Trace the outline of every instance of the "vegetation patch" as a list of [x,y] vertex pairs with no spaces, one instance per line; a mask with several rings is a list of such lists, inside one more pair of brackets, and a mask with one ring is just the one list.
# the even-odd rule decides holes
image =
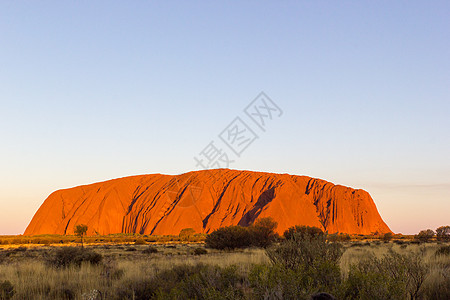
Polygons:
[[94,265],[98,265],[102,260],[102,255],[90,249],[85,248],[73,247],[67,246],[69,247],[60,247],[52,251],[46,258],[46,263],[50,266],[58,268],[65,268],[71,266],[75,266],[80,267],[83,262],[86,262]]
[[14,287],[10,281],[6,280],[2,282],[0,282],[0,299],[10,299],[14,296],[15,292]]
[[442,246],[441,246],[436,250],[435,255],[438,256],[442,255],[443,256],[450,256],[450,245],[444,245]]
[[274,232],[278,224],[271,218],[262,218],[255,221],[255,223],[248,227],[236,226],[232,226],[220,228],[214,231],[206,237],[205,244],[206,242],[207,247],[221,250],[228,249],[232,250],[234,249],[252,247],[268,247],[278,239],[278,235]]
[[141,251],[143,252],[141,253],[148,254],[158,253],[158,249],[157,248],[153,246],[150,246],[145,249]]

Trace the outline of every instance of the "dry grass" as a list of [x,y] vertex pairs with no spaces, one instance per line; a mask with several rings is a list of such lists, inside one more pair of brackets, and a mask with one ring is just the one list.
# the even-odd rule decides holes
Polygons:
[[[400,245],[393,243],[384,243],[372,244],[369,246],[353,246],[355,245],[350,243],[346,245],[346,249],[341,259],[341,271],[344,277],[348,274],[350,265],[355,264],[359,261],[372,255],[379,258],[388,253],[389,249],[402,254],[420,253],[422,258],[421,261],[427,266],[428,272],[421,290],[432,294],[430,291],[440,291],[445,290],[448,294],[450,281],[450,257],[443,255],[435,255],[437,249],[443,245],[436,243],[412,244],[406,244]],[[443,299],[440,294],[438,299]]]
[[[90,246],[104,256],[103,264],[96,266],[84,263],[80,268],[72,267],[61,269],[52,268],[46,265],[42,258],[54,247],[31,247],[27,250],[15,252],[13,249],[1,250],[0,255],[5,256],[0,266],[0,282],[8,280],[14,285],[16,293],[13,299],[59,299],[64,298],[65,293],[72,295],[77,299],[83,299],[82,295],[94,290],[100,290],[109,294],[126,282],[132,281],[153,276],[156,272],[183,264],[194,265],[200,263],[220,266],[237,265],[242,272],[247,272],[252,264],[258,264],[268,262],[263,249],[249,249],[231,252],[210,250],[204,255],[192,255],[193,251],[199,244],[155,245],[159,253],[145,255],[142,251],[149,245],[133,245],[118,245]],[[128,251],[135,248],[135,251]]]
[[[206,235],[198,233],[187,236],[171,235],[160,236],[154,235],[128,234],[123,234],[118,234],[86,236],[83,238],[85,243],[93,245],[114,244],[122,244],[133,243],[139,240],[148,243],[154,243],[187,242],[191,243],[198,242],[204,242]],[[43,235],[25,236],[21,235],[13,236],[0,236],[0,248],[3,248],[13,246],[27,245],[31,246],[36,245],[61,245],[76,244],[80,242],[80,238],[73,235],[65,235],[45,234]]]
[[[83,295],[95,289],[110,295],[126,282],[150,277],[159,271],[183,264],[194,265],[200,263],[221,266],[236,265],[242,273],[246,274],[253,264],[269,263],[264,250],[260,249],[249,249],[231,252],[212,250],[208,249],[208,253],[204,255],[192,255],[193,251],[200,244],[154,244],[159,252],[152,254],[146,254],[142,252],[149,245],[94,245],[89,246],[104,256],[103,264],[96,266],[84,263],[81,268],[71,267],[64,269],[51,268],[46,265],[43,258],[52,248],[47,246],[30,247],[25,252],[22,247],[17,250],[11,246],[0,250],[0,281],[9,280],[15,288],[16,293],[13,299],[72,299],[85,299]],[[371,254],[380,257],[391,249],[401,253],[424,251],[424,261],[429,267],[429,274],[424,285],[429,286],[441,282],[450,269],[450,256],[434,256],[439,245],[435,243],[398,245],[394,243],[372,243],[368,245],[363,244],[356,246],[350,242],[345,244],[345,251],[341,261],[343,276],[347,274],[350,265],[355,263]]]

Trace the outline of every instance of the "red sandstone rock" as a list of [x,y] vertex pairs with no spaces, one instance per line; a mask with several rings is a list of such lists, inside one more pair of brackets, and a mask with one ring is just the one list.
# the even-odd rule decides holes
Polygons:
[[316,226],[331,233],[368,234],[376,232],[382,233],[391,232],[380,216],[372,199],[366,191],[332,184],[323,180],[302,176],[222,169],[191,172],[175,176],[157,174],[127,177],[73,188],[56,191],[47,198],[36,213],[25,231],[24,235],[49,234],[73,234],[74,226],[78,224],[88,224],[88,234],[135,233],[160,235],[177,234],[184,228],[192,228],[199,233],[208,233],[220,227],[239,224],[245,226],[251,224],[255,219],[270,216],[278,223],[277,231],[281,233],[288,228],[295,225]]

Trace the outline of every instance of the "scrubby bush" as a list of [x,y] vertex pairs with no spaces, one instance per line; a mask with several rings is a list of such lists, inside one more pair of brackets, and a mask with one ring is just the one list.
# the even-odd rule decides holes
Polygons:
[[150,246],[148,247],[141,252],[145,254],[150,254],[157,253],[158,251],[156,247],[154,246]]
[[428,281],[426,286],[424,286],[423,292],[424,296],[423,299],[442,300],[446,300],[450,299],[450,276],[446,270],[444,269],[442,272],[441,276]]
[[124,273],[125,273],[123,269],[119,268],[116,260],[110,257],[108,257],[102,264],[102,270],[100,274],[102,276],[110,280],[118,280],[123,277]]
[[423,230],[419,232],[420,233],[415,236],[416,241],[417,240],[423,242],[427,242],[432,239],[435,234],[435,232],[433,230],[429,229],[426,230]]
[[135,240],[134,245],[143,245],[147,244],[145,240],[141,238],[139,238]]
[[[339,260],[343,253],[341,244],[328,242],[325,235],[313,230],[310,235],[307,231],[295,232],[286,240],[279,245],[270,248],[266,250],[267,255],[274,267],[280,268],[281,272],[286,272],[286,276],[292,276],[297,278],[294,282],[300,292],[296,297],[302,297],[305,295],[322,290],[333,291],[337,289],[340,283],[340,273]],[[288,277],[286,282],[291,282]]]
[[28,250],[28,248],[23,246],[21,246],[19,247],[14,249],[15,252],[24,252]]
[[331,243],[327,242],[325,236],[319,236],[310,239],[305,237],[302,233],[298,234],[294,234],[291,239],[285,241],[277,246],[267,249],[266,253],[273,264],[279,264],[289,269],[297,269],[299,268],[308,269],[316,263],[323,261],[330,261],[337,263],[343,253],[341,244],[335,243]]
[[351,236],[349,234],[345,234],[342,233],[338,234],[328,234],[327,236],[327,240],[331,242],[344,242],[351,241]]
[[449,256],[450,254],[450,245],[445,245],[441,246],[436,250],[435,255],[437,256],[441,255],[445,256]]
[[218,249],[229,249],[244,248],[252,246],[259,247],[266,247],[270,245],[278,239],[278,235],[274,232],[278,224],[271,218],[263,218],[256,220],[250,227],[234,226],[224,227],[216,230],[207,236],[205,240],[207,247]]
[[198,247],[194,249],[193,252],[194,255],[203,255],[208,253],[209,252],[205,249],[200,247]]
[[181,230],[179,234],[179,237],[181,241],[189,241],[192,235],[193,236],[195,234],[195,230],[192,228],[185,228]]
[[390,278],[386,273],[380,272],[367,272],[362,264],[351,267],[347,278],[344,284],[344,295],[343,299],[372,299],[376,300],[393,299],[404,299],[405,289],[401,281]]
[[297,225],[292,227],[291,227],[283,233],[283,235],[288,241],[288,239],[292,239],[295,234],[298,238],[305,239],[312,239],[324,235],[324,233],[320,228],[316,227],[304,226]]
[[237,267],[234,266],[223,268],[207,265],[199,264],[194,266],[186,265],[181,265],[159,272],[153,277],[130,281],[119,287],[115,294],[117,299],[221,299],[244,299],[243,283],[245,279],[237,271]]
[[251,246],[251,234],[248,229],[240,226],[230,226],[217,229],[207,236],[205,242],[207,247],[217,249],[230,249],[243,248]]
[[438,241],[450,241],[450,226],[442,226],[436,229],[436,237]]
[[10,281],[6,280],[0,283],[0,299],[3,300],[10,299],[14,296],[15,292],[14,287]]
[[75,299],[75,293],[73,289],[73,288],[62,286],[63,287],[58,287],[50,290],[47,296],[49,300],[50,299],[58,299],[71,300]]
[[388,242],[393,238],[393,234],[390,232],[388,232],[384,234],[382,238],[384,240],[382,241]]
[[96,265],[100,263],[102,259],[102,255],[93,251],[93,250],[76,247],[61,247],[56,249],[46,257],[46,263],[51,266],[59,268],[63,268],[72,265],[79,267],[83,262],[87,262]]
[[255,299],[307,299],[308,295],[308,288],[304,287],[302,272],[296,270],[286,269],[279,265],[264,265],[257,265],[253,266],[249,274],[249,280]]
[[391,250],[381,258],[377,258],[372,255],[361,261],[357,264],[351,266],[348,276],[344,283],[343,298],[348,299],[405,299],[406,294],[409,299],[418,299],[422,294],[422,286],[428,271],[428,267],[423,261],[423,253],[411,253],[408,255],[403,255]]
[[278,239],[278,235],[275,231],[278,224],[272,218],[268,217],[266,218],[261,218],[256,220],[248,229],[250,233],[251,241],[251,246],[261,247],[265,247],[269,246]]
[[[249,280],[252,291],[252,297],[249,299],[301,299],[299,300],[322,299],[320,298],[312,298],[312,295],[325,290],[331,293],[337,293],[339,288],[338,286],[326,286],[313,280],[312,277],[300,270],[287,269],[279,265],[266,265],[254,265],[250,271],[249,276]],[[333,298],[324,298],[327,299],[335,299]]]

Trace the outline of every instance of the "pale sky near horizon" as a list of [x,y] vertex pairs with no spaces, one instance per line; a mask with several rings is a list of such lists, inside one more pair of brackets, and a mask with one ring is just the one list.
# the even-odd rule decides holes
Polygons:
[[[149,2],[97,1],[1,1],[0,7],[0,234],[21,234],[45,198],[55,190],[129,175],[158,173],[177,174],[199,169],[193,158],[212,141],[229,153],[234,162],[229,168],[313,176],[346,186],[365,189],[371,194],[383,219],[395,233],[413,234],[421,230],[450,224],[450,1],[228,1],[153,1]],[[260,136],[238,157],[217,137],[236,117],[241,117]],[[242,111],[262,90],[282,109],[283,114],[267,123],[266,132],[261,131]]]

